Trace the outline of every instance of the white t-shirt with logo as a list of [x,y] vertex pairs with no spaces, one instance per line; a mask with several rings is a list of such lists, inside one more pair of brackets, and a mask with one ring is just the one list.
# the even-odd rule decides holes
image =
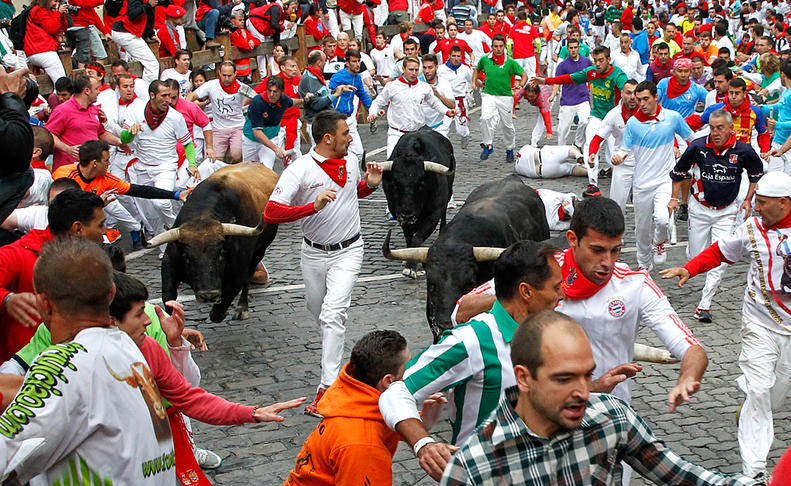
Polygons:
[[232,94],[226,93],[222,87],[219,79],[214,79],[205,83],[194,91],[198,98],[202,98],[209,97],[212,110],[212,128],[218,130],[236,128],[240,128],[244,125],[245,119],[243,108],[248,100],[254,98],[257,94],[254,90],[244,83],[240,83],[240,88],[237,92]]
[[192,84],[190,79],[191,71],[188,70],[186,74],[182,74],[178,72],[175,68],[170,68],[163,70],[160,76],[160,80],[164,81],[170,79],[176,80],[179,84],[180,97],[186,97],[187,94],[190,90],[191,92]]
[[0,420],[0,463],[5,477],[15,470],[22,484],[39,474],[45,475],[47,484],[111,484],[119,486],[176,485],[174,447],[167,417],[159,394],[142,353],[127,334],[117,328],[92,327],[82,331],[69,343],[51,346],[36,357],[25,377],[24,385]]
[[187,127],[183,115],[170,106],[166,117],[156,129],[152,130],[145,119],[145,105],[137,105],[127,111],[127,118],[122,128],[128,129],[135,124],[140,124],[144,130],[136,134],[135,138],[129,145],[133,150],[138,163],[154,166],[159,166],[169,164],[175,169],[178,164],[178,155],[176,151],[177,141],[185,145],[193,141]]
[[314,202],[320,192],[331,188],[336,190],[336,199],[328,204],[319,212],[301,219],[300,224],[304,236],[313,242],[320,244],[335,244],[349,239],[360,233],[360,220],[357,193],[357,186],[361,178],[357,157],[351,154],[346,156],[346,182],[344,186],[340,186],[331,179],[318,164],[316,160],[322,161],[326,159],[312,150],[309,153],[295,160],[282,173],[269,200],[288,206],[300,206]]

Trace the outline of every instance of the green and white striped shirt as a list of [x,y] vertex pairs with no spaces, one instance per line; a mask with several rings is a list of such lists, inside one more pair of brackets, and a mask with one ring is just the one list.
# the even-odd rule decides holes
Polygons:
[[449,415],[453,429],[452,443],[462,443],[472,434],[476,427],[496,409],[504,390],[516,384],[510,354],[510,343],[518,324],[507,312],[497,300],[491,311],[480,314],[468,322],[445,332],[439,342],[430,346],[408,363],[404,379],[407,388],[419,404],[434,393],[447,390]]

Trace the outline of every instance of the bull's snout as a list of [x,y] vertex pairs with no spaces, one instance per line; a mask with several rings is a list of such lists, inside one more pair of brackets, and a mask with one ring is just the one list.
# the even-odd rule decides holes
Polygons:
[[221,295],[221,292],[218,290],[208,290],[202,291],[197,292],[196,297],[196,301],[203,303],[213,303],[211,304],[219,303]]

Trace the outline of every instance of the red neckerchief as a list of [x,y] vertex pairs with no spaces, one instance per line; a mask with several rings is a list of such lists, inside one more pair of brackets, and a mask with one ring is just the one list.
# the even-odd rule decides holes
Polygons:
[[100,87],[99,92],[101,92],[110,89],[112,89],[108,84],[104,84]]
[[158,113],[154,112],[149,101],[145,107],[144,113],[146,121],[151,130],[155,130],[165,119],[168,113],[169,109],[169,105],[165,105],[165,111]]
[[127,106],[131,104],[137,97],[137,96],[134,92],[132,98],[128,101],[124,101],[123,99],[119,98],[119,105],[122,106]]
[[691,85],[691,81],[688,80],[687,84],[682,86],[676,80],[674,76],[670,76],[669,80],[667,93],[667,97],[670,99],[678,97],[682,95],[689,89]]
[[634,109],[630,111],[628,110],[624,104],[621,104],[621,111],[624,122],[628,121],[628,119],[632,117],[638,110],[639,112],[639,105],[636,105]]
[[234,78],[234,79],[230,86],[228,86],[224,85],[221,80],[219,84],[225,93],[229,94],[233,94],[237,93],[240,88],[240,84],[236,78]]
[[657,109],[654,115],[646,115],[639,109],[635,110],[634,116],[641,122],[653,121],[657,120],[662,108],[661,105],[657,105]]
[[706,143],[706,147],[713,149],[716,155],[720,155],[726,151],[734,146],[737,140],[736,136],[736,132],[734,131],[726,142],[722,147],[716,147],[712,141],[710,134],[707,138]]
[[491,59],[495,65],[503,65],[505,60],[505,53],[498,57],[496,56],[492,53]]
[[382,47],[374,46],[374,48],[381,51],[382,50],[388,47],[389,44],[385,43]]
[[720,95],[715,89],[715,101],[719,103],[719,102],[723,102],[724,103],[728,98],[727,93],[728,95],[727,91],[722,95]]
[[408,37],[409,39],[409,34],[403,33],[399,33],[399,35],[402,40],[402,41],[407,39]]
[[573,253],[573,249],[570,248],[564,251],[564,259],[562,269],[562,282],[561,286],[567,299],[583,299],[591,297],[607,284],[609,280],[602,285],[598,285],[590,281],[579,269],[574,259]]
[[730,112],[734,120],[739,119],[741,131],[746,132],[746,138],[749,140],[742,140],[749,144],[753,125],[751,104],[747,96],[739,107],[734,107],[732,106],[727,95],[723,101],[726,110]]
[[320,80],[322,84],[326,85],[326,82],[324,78],[323,72],[317,68],[312,66],[306,66],[306,70],[313,74],[314,76]]
[[346,159],[325,159],[324,161],[320,161],[314,157],[313,159],[322,170],[336,183],[342,187],[346,184]]
[[338,47],[336,45],[335,56],[335,57],[344,58],[345,58],[346,53]]
[[772,225],[766,227],[766,229],[778,229],[787,228],[791,227],[791,211],[786,216]]
[[402,74],[398,79],[405,84],[411,87],[412,86],[416,85],[418,82],[418,80],[416,79],[412,82],[407,81]]

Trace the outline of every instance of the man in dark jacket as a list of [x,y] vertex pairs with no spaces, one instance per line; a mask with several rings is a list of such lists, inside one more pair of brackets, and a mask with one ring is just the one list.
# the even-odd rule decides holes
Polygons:
[[5,146],[7,151],[0,165],[0,221],[4,221],[22,199],[34,180],[33,170],[30,166],[33,148],[33,132],[29,122],[29,117],[22,98],[26,92],[25,81],[28,72],[27,68],[18,70],[8,75],[4,68],[0,66],[0,145]]

